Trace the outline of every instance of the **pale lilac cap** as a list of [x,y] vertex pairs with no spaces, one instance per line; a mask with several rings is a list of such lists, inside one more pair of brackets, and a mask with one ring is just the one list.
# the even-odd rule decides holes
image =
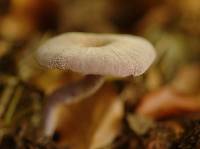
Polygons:
[[150,42],[143,38],[136,36],[121,34],[105,34],[87,33],[83,33],[74,32],[70,33],[66,33],[55,37],[48,40],[38,49],[37,53],[37,57],[40,64],[47,67],[52,68],[56,68],[64,70],[70,70],[84,74],[104,75],[108,75],[120,77],[131,76],[129,75],[137,76],[143,74],[149,67],[153,62],[156,56],[154,48]]

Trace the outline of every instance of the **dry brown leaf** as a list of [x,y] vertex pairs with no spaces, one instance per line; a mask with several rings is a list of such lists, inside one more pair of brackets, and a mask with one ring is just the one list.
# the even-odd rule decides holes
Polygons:
[[163,88],[160,88],[162,89],[150,93],[145,96],[140,104],[136,110],[136,113],[143,115],[145,115],[156,119],[159,118],[176,114],[180,114],[183,112],[199,112],[200,110],[200,100],[198,96],[194,96],[184,95],[179,93],[172,88],[172,87],[167,86]]
[[119,134],[121,126],[121,122],[123,115],[123,107],[122,102],[120,99],[116,99],[109,108],[106,114],[102,120],[99,127],[95,131],[95,133],[91,142],[90,149],[95,149],[100,148],[106,145],[111,144],[114,138]]
[[[80,102],[67,105],[62,104],[54,110],[53,114],[54,118],[52,122],[52,128],[51,128],[54,133],[54,140],[56,138],[58,144],[62,146],[67,144],[70,148],[81,149],[85,149],[103,146],[112,141],[120,130],[120,125],[121,125],[120,121],[123,115],[122,104],[117,98],[117,94],[112,84],[106,84],[95,94],[91,97]],[[98,140],[101,139],[101,141]]]

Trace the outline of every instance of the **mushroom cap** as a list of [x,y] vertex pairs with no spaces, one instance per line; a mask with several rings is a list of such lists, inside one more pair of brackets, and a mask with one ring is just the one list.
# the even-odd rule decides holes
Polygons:
[[40,64],[49,68],[56,68],[64,70],[70,70],[84,74],[106,75],[110,75],[119,77],[123,77],[131,75],[136,76],[143,74],[148,68],[152,63],[156,56],[155,51],[153,47],[148,41],[143,38],[135,36],[129,35],[106,34],[84,33],[73,32],[71,33],[66,33],[50,39],[40,47],[37,51],[37,58]]

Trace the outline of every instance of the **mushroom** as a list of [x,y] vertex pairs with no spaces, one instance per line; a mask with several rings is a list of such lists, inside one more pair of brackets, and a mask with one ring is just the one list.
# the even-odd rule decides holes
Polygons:
[[[82,33],[74,32],[70,33],[66,33],[53,38],[49,40],[37,50],[37,58],[40,64],[46,67],[53,68],[57,68],[63,70],[67,70],[69,69],[75,72],[78,72],[86,75],[85,80],[78,83],[81,87],[76,89],[72,91],[72,96],[80,94],[81,91],[86,96],[88,96],[95,92],[104,82],[103,75],[109,75],[119,77],[125,77],[130,75],[137,76],[142,74],[146,71],[153,61],[156,55],[153,46],[149,42],[144,39],[140,37],[129,35],[100,34],[90,33]],[[83,99],[79,97],[80,98],[74,98],[70,101],[77,101],[77,99]]]
[[155,52],[153,46],[147,41],[143,38],[129,35],[100,34],[88,33],[77,33],[67,33],[53,38],[48,41],[38,49],[37,53],[38,59],[41,65],[52,68],[56,68],[64,70],[68,70],[69,69],[73,71],[85,74],[104,75],[110,75],[114,76],[123,77],[131,75],[136,76],[143,74],[147,69],[153,61],[155,57]]
[[[37,58],[40,64],[46,67],[51,68],[55,68],[63,70],[70,70],[86,75],[81,81],[75,83],[70,86],[61,88],[57,90],[52,94],[48,97],[47,116],[51,115],[52,109],[56,104],[63,103],[76,102],[88,97],[95,93],[102,85],[104,83],[105,77],[101,77],[107,75],[118,77],[124,77],[132,75],[134,76],[138,76],[142,74],[146,71],[153,61],[156,55],[153,46],[149,42],[144,39],[140,37],[129,35],[102,34],[88,33],[83,33],[74,32],[70,33],[66,33],[53,38],[49,40],[37,50]],[[47,117],[47,122],[49,119]]]
[[[153,61],[156,55],[153,46],[149,42],[144,39],[140,37],[129,35],[100,34],[90,33],[83,33],[74,32],[70,33],[66,33],[53,38],[49,40],[37,50],[37,58],[40,64],[46,67],[51,68],[57,68],[63,70],[67,70],[69,69],[75,72],[78,72],[86,75],[85,79],[75,84],[75,85],[80,87],[70,87],[74,89],[71,93],[70,97],[76,97],[76,98],[67,98],[69,99],[74,99],[69,101],[78,101],[78,99],[82,99],[82,96],[78,98],[77,95],[84,95],[80,93],[84,93],[85,97],[89,96],[97,90],[103,83],[103,79],[102,75],[109,75],[119,77],[125,77],[130,75],[137,76],[143,74],[148,68]],[[53,94],[52,97],[56,96],[58,98],[58,93],[64,92],[67,88],[63,88]],[[67,102],[68,100],[64,100]]]

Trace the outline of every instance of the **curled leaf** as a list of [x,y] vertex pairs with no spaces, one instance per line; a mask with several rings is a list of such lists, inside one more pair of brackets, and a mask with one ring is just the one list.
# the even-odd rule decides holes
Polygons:
[[176,114],[181,114],[184,112],[199,112],[200,110],[200,100],[198,96],[183,95],[175,91],[174,90],[174,89],[168,86],[166,87],[160,89],[160,90],[152,92],[146,95],[142,100],[142,101],[136,110],[136,113],[143,115],[145,115],[156,119],[164,117],[169,116]]

